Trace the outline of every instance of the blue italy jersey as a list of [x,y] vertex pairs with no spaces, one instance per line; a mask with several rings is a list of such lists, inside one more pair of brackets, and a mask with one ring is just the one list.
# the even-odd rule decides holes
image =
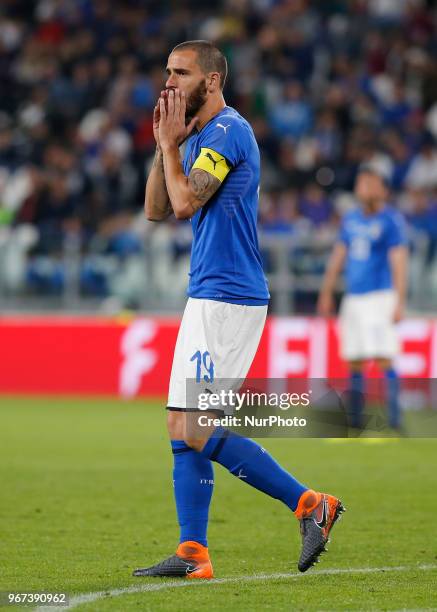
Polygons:
[[389,257],[390,248],[407,244],[405,223],[403,216],[393,208],[387,206],[375,214],[368,215],[361,209],[355,209],[346,214],[342,222],[339,236],[339,240],[345,244],[347,248],[346,267],[345,271],[346,293],[359,294],[392,288],[392,278]]
[[216,300],[239,304],[254,305],[267,304],[270,296],[262,267],[257,235],[257,219],[260,173],[260,159],[259,150],[252,129],[246,120],[231,107],[226,107],[216,115],[198,132],[194,132],[187,141],[183,164],[184,173],[188,176],[193,167],[206,170],[221,180],[222,184],[214,195],[191,219],[193,234],[189,287],[187,292],[190,297]]

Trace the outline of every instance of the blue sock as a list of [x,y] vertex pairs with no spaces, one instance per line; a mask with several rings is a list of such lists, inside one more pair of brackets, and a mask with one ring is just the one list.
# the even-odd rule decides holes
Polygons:
[[300,497],[307,489],[282,468],[269,454],[269,453],[253,440],[235,434],[219,426],[203,448],[202,455],[219,463],[243,481],[272,497],[280,500],[294,511],[297,506]]
[[386,395],[388,407],[389,426],[393,428],[399,428],[400,424],[399,388],[399,380],[397,372],[392,368],[385,370],[386,388]]
[[207,547],[207,532],[209,507],[213,490],[214,478],[212,464],[210,460],[186,445],[184,441],[173,441],[171,443],[174,460],[174,466],[173,475],[176,506],[180,531],[180,542],[195,541]]
[[351,390],[350,395],[350,422],[352,427],[361,428],[362,426],[362,414],[364,406],[364,377],[362,372],[351,372],[350,379]]

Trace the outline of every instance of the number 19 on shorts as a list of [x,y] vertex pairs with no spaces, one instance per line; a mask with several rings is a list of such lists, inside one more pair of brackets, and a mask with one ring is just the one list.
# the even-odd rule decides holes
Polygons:
[[202,380],[211,384],[214,380],[214,364],[211,357],[210,353],[207,351],[202,352],[199,350],[191,356],[190,362],[195,362],[196,368],[196,381],[198,384]]

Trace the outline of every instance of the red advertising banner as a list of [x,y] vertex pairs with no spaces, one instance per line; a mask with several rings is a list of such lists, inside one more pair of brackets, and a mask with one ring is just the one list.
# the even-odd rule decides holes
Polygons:
[[[124,319],[45,317],[32,318],[8,317],[0,319],[0,393],[98,395],[117,395],[125,397],[166,395],[179,322],[177,319],[144,316],[128,320]],[[335,320],[299,317],[279,318],[271,317],[267,322],[257,355],[248,376],[255,378],[334,377],[339,378],[347,375],[346,367],[339,357],[337,324]],[[396,364],[401,375],[413,378],[437,378],[437,321],[422,319],[408,319],[399,324],[398,330],[402,348]],[[375,376],[376,372],[370,365],[369,374]]]

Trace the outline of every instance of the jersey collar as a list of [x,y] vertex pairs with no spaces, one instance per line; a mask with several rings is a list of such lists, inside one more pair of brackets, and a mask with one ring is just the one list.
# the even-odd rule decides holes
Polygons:
[[212,121],[217,120],[217,119],[220,115],[226,111],[231,109],[231,107],[227,106],[226,106],[222,109],[207,122],[200,131],[197,131],[197,135],[201,134],[201,133]]

